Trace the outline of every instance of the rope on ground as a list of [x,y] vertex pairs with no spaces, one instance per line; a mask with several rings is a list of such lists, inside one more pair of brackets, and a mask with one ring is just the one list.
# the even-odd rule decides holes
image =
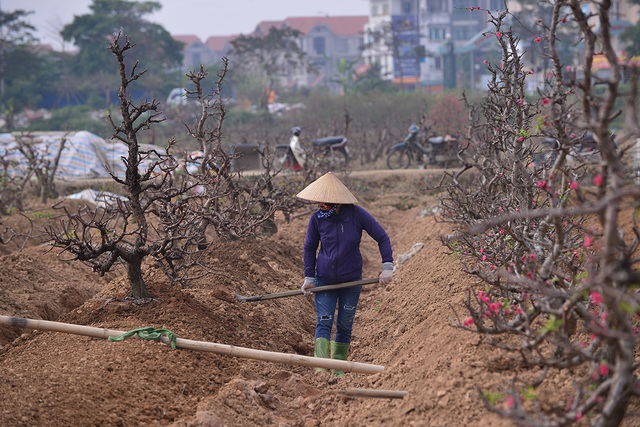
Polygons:
[[108,341],[116,342],[117,341],[122,341],[126,339],[136,335],[142,339],[159,341],[162,336],[166,336],[169,338],[172,349],[176,349],[176,341],[177,337],[175,333],[167,329],[161,328],[157,329],[152,327],[145,327],[141,328],[135,329],[125,332],[124,334],[114,337],[108,337]]

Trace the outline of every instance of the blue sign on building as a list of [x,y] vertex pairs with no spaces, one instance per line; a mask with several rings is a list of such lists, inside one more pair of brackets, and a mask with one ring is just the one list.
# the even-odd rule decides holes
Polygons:
[[396,15],[392,16],[392,27],[394,43],[394,78],[418,77],[418,62],[416,58],[416,48],[418,47],[419,41],[416,15],[410,14],[405,14],[401,15]]

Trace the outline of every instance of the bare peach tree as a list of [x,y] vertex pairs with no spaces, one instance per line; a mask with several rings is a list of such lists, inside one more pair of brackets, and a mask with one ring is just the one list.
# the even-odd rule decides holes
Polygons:
[[30,174],[17,173],[18,169],[18,162],[16,158],[17,149],[8,145],[3,147],[0,153],[0,215],[7,215],[12,210],[23,211],[22,199],[25,186],[29,182]]
[[124,197],[112,196],[104,208],[84,206],[73,213],[61,202],[56,206],[64,211],[60,225],[46,229],[55,246],[90,265],[100,274],[108,272],[118,263],[125,263],[133,298],[150,297],[143,275],[143,261],[149,258],[175,282],[186,283],[197,275],[216,273],[202,261],[207,248],[206,231],[210,225],[221,238],[242,238],[255,235],[265,228],[273,234],[275,211],[291,209],[289,185],[274,185],[267,153],[263,173],[247,178],[232,163],[238,156],[222,145],[222,125],[226,111],[220,89],[227,70],[226,60],[211,93],[204,93],[202,82],[208,75],[205,69],[187,74],[197,89],[189,94],[197,98],[201,113],[195,126],[186,125],[189,136],[197,141],[204,154],[196,171],[190,171],[183,153],[179,153],[176,137],[171,138],[166,149],[142,150],[137,134],[164,120],[156,99],[136,104],[129,98],[129,86],[146,73],[137,71],[137,61],[128,72],[124,55],[135,46],[126,36],[122,44],[118,34],[109,45],[118,62],[121,84],[119,92],[121,123],[109,116],[114,131],[113,138],[127,146],[127,155],[124,159],[125,173],[124,177],[111,173],[112,180],[121,185]]
[[110,49],[117,59],[121,84],[118,94],[120,105],[121,122],[116,122],[112,115],[108,116],[114,131],[113,138],[127,146],[127,157],[122,159],[125,166],[124,176],[111,175],[113,180],[122,186],[124,197],[112,197],[104,208],[85,205],[76,212],[72,212],[60,202],[55,206],[64,213],[58,226],[50,226],[46,230],[54,246],[73,255],[73,259],[87,263],[97,272],[102,275],[111,270],[118,263],[124,262],[133,298],[146,298],[150,296],[143,274],[143,261],[150,256],[174,279],[178,279],[182,270],[192,264],[191,257],[194,252],[196,233],[192,230],[199,219],[190,207],[187,199],[180,197],[188,193],[190,186],[186,184],[174,185],[173,174],[177,164],[171,153],[175,144],[175,138],[169,141],[166,150],[142,150],[138,141],[138,133],[163,120],[155,99],[136,105],[129,96],[129,86],[142,76],[146,70],[138,72],[137,62],[128,71],[125,65],[125,53],[135,46],[126,36],[123,41],[118,34],[110,44]]
[[0,213],[6,213],[6,208],[10,205],[22,211],[22,197],[25,190],[28,186],[32,186],[42,203],[47,203],[50,197],[56,197],[55,178],[58,171],[60,160],[67,140],[65,135],[58,142],[52,141],[40,142],[36,136],[28,134],[15,135],[13,143],[4,145],[0,150],[0,173],[2,177],[0,183]]
[[[61,138],[56,147],[54,143],[46,142],[42,144],[36,144],[33,137],[29,135],[16,136],[17,149],[27,161],[27,172],[26,177],[35,179],[36,190],[42,203],[47,203],[50,197],[56,197],[55,182],[55,177],[58,171],[59,163],[67,141],[66,135]],[[55,148],[55,153],[49,151]]]
[[267,144],[254,144],[255,155],[260,159],[260,167],[250,172],[245,172],[241,166],[243,154],[234,150],[223,143],[223,124],[226,113],[225,103],[222,94],[222,88],[228,65],[228,59],[224,57],[222,69],[218,71],[217,78],[211,90],[205,90],[209,73],[204,67],[188,73],[187,78],[192,82],[194,89],[186,91],[199,105],[200,113],[194,124],[184,123],[189,136],[195,140],[202,154],[198,161],[197,170],[190,171],[186,166],[181,172],[188,182],[197,183],[192,192],[191,201],[192,207],[201,219],[197,228],[201,236],[198,245],[202,250],[208,246],[206,231],[210,226],[219,238],[235,240],[263,234],[269,235],[276,232],[275,213],[281,211],[287,219],[299,206],[299,202],[291,196],[309,182],[298,179],[279,179],[280,170],[273,168],[273,152]]
[[[507,367],[514,369],[513,381],[501,390],[482,390],[482,398],[487,408],[515,421],[519,426],[565,426],[587,419],[593,427],[619,426],[640,391],[637,372],[640,304],[638,262],[639,227],[637,221],[640,191],[629,168],[629,150],[638,135],[637,86],[638,70],[625,64],[616,53],[612,39],[610,18],[611,0],[588,4],[594,8],[585,13],[579,0],[564,0],[552,3],[552,13],[530,29],[532,43],[538,43],[553,66],[532,95],[525,90],[534,73],[525,63],[526,54],[510,24],[512,15],[508,10],[488,12],[495,39],[502,52],[500,63],[485,63],[492,76],[486,96],[480,102],[468,103],[471,121],[467,151],[460,156],[465,167],[443,177],[440,221],[452,222],[455,232],[442,241],[462,261],[466,272],[476,277],[464,305],[469,317],[458,316],[455,326],[486,336],[488,343],[517,356]],[[559,36],[558,27],[569,25],[582,36],[579,64],[563,64],[558,54],[559,44],[576,42]],[[610,66],[608,74],[592,72],[595,55],[601,55]],[[624,109],[625,129],[612,138],[613,122],[622,117]]]

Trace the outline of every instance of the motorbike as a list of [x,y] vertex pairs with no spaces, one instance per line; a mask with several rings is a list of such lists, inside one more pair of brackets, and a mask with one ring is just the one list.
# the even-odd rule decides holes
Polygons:
[[319,165],[324,170],[341,170],[345,168],[350,160],[350,154],[347,146],[348,140],[345,136],[331,136],[313,140],[311,149],[308,153],[302,145],[300,139],[302,128],[298,126],[291,128],[291,135],[289,144],[280,144],[276,145],[275,158],[274,166],[279,169],[298,171],[303,169],[311,163]]
[[[575,137],[571,140],[571,146],[568,153],[568,161],[572,162],[587,163],[598,162],[597,156],[599,149],[597,142],[591,132],[584,132],[583,134]],[[560,148],[560,144],[558,140],[550,137],[545,137],[539,145],[537,150],[533,155],[533,163],[536,168],[551,167],[558,156]],[[616,133],[611,133],[610,137],[612,142],[615,144]]]
[[[389,149],[387,155],[387,166],[391,169],[406,169],[415,162],[421,167],[432,165],[446,168],[460,161],[457,156],[458,146],[458,139],[450,135],[440,136],[431,135],[425,138],[423,142],[419,141],[420,128],[413,123],[409,128],[409,132],[402,142],[392,145]],[[427,135],[430,130],[430,126],[425,129]]]

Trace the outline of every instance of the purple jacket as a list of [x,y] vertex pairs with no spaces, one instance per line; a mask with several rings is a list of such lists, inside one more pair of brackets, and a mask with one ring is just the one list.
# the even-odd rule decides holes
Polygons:
[[[335,214],[331,217],[322,219],[318,217],[316,211],[311,215],[304,245],[304,267],[305,277],[312,277],[316,276],[327,285],[357,280],[361,279],[362,275],[363,262],[360,250],[360,245],[363,229],[378,243],[382,262],[393,262],[392,245],[386,232],[370,213],[356,205],[346,204],[341,206],[339,214]],[[320,244],[319,254],[316,252]]]

